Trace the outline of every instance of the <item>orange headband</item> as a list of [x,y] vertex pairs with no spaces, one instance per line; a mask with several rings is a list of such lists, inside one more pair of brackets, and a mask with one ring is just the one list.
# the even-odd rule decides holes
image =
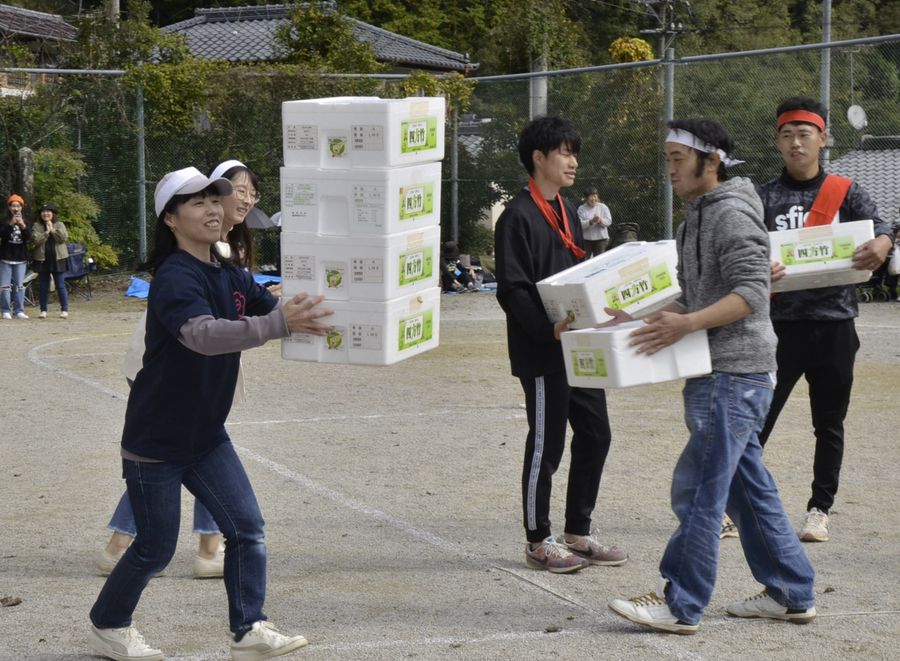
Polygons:
[[20,196],[16,194],[12,194],[14,195],[10,195],[6,202],[7,206],[14,202],[19,202],[23,207],[25,204],[25,200]]
[[817,114],[809,111],[799,109],[783,112],[777,119],[777,125],[776,130],[779,130],[784,124],[794,122],[801,122],[813,124],[821,131],[825,131],[825,122],[823,118]]

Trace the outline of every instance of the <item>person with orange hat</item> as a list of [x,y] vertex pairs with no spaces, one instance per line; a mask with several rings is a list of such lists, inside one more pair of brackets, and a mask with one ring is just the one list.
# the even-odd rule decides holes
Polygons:
[[25,201],[21,196],[15,194],[8,196],[7,203],[8,215],[7,222],[0,226],[0,312],[3,320],[13,319],[13,315],[18,319],[29,319],[24,310],[24,288],[23,284],[28,258],[27,244],[31,236],[31,228],[25,219],[23,211]]

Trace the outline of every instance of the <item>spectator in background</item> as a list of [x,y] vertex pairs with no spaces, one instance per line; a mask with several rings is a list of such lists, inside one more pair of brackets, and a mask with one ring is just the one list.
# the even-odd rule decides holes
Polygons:
[[12,319],[13,313],[17,319],[29,319],[24,310],[24,288],[23,284],[28,258],[27,244],[31,236],[31,228],[24,218],[24,200],[21,196],[14,194],[7,199],[8,219],[0,228],[0,309],[4,320]]
[[64,223],[57,218],[57,209],[53,204],[47,203],[40,208],[40,221],[34,224],[32,229],[33,245],[32,257],[34,271],[39,275],[39,297],[40,309],[39,318],[44,319],[47,315],[51,278],[54,280],[61,311],[59,316],[64,319],[68,317],[68,297],[64,275],[69,268],[68,250],[67,245],[68,233]]
[[477,291],[475,274],[470,263],[468,267],[461,263],[458,245],[455,241],[446,241],[442,247],[442,258],[441,281],[443,291],[461,293],[473,291]]
[[609,228],[612,223],[611,213],[607,205],[601,202],[599,192],[596,187],[590,187],[584,193],[584,203],[578,208],[577,212],[583,231],[585,247],[591,257],[601,254],[607,249],[609,238]]

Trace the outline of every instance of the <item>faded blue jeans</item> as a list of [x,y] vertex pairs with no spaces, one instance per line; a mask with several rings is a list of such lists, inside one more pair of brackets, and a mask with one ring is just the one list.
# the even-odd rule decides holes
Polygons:
[[27,262],[14,262],[0,261],[0,309],[4,313],[18,314],[24,312],[24,298],[25,290],[23,286],[23,282],[27,266]]
[[814,605],[814,571],[786,514],[772,476],[764,465],[758,436],[766,418],[773,393],[773,383],[769,374],[734,374],[715,372],[711,375],[687,380],[683,393],[686,423],[691,436],[676,465],[671,488],[672,507],[679,521],[679,527],[670,539],[660,564],[660,574],[670,582],[666,590],[666,600],[673,614],[686,623],[697,624],[710,600],[716,578],[722,516],[726,511],[737,526],[746,560],[755,579],[766,587],[769,597],[789,608],[805,609]]
[[[133,537],[137,534],[134,514],[128,494],[127,489],[121,497],[107,527],[115,532]],[[212,516],[199,500],[194,499],[192,531],[197,534],[216,534],[220,532]]]
[[266,549],[263,532],[264,522],[252,487],[231,442],[225,442],[197,460],[189,462],[139,462],[123,459],[123,470],[129,497],[135,513],[137,535],[107,579],[90,613],[91,622],[98,628],[119,628],[129,626],[141,595],[151,578],[167,566],[174,554],[179,533],[182,484],[209,510],[225,538],[224,581],[228,600],[230,630],[236,634],[247,632],[254,622],[266,619],[263,609],[266,590]]

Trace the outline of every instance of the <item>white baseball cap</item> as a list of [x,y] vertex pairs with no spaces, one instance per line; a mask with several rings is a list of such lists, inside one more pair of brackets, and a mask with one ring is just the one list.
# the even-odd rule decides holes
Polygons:
[[247,166],[243,163],[235,159],[231,159],[223,162],[216,166],[214,170],[211,172],[210,177],[212,179],[220,178],[229,170],[236,167],[241,167],[247,169]]
[[217,193],[224,196],[232,193],[232,185],[230,181],[224,178],[208,178],[194,167],[189,167],[167,173],[158,183],[155,189],[155,210],[157,217],[161,214],[170,200],[176,195],[197,193],[209,187],[214,187]]

